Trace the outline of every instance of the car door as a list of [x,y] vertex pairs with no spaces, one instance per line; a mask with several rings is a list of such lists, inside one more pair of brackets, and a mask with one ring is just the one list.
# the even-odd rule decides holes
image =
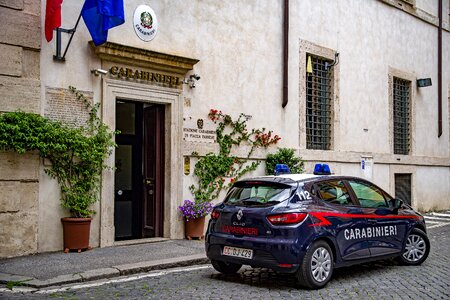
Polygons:
[[408,219],[398,215],[397,211],[389,206],[389,202],[392,198],[385,192],[378,187],[371,183],[360,179],[348,180],[350,187],[360,205],[362,211],[366,216],[368,225],[364,230],[367,239],[370,252],[372,257],[392,254],[402,251],[403,241],[406,234]]
[[333,179],[319,182],[314,185],[314,193],[323,201],[327,208],[326,212],[313,213],[313,217],[325,219],[331,223],[330,229],[335,237],[338,250],[343,260],[352,260],[370,257],[367,240],[360,235],[363,228],[367,227],[367,222],[361,210],[352,199],[347,186],[343,180],[339,179]]

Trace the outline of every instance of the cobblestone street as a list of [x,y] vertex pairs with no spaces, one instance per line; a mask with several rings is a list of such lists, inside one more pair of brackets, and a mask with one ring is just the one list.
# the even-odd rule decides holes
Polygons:
[[[264,269],[256,269],[246,268],[241,270],[239,274],[231,276],[221,275],[208,265],[154,272],[142,275],[147,277],[133,280],[133,277],[115,279],[108,283],[94,282],[65,291],[45,290],[34,293],[22,293],[0,292],[0,299],[160,299],[313,299],[450,299],[450,225],[429,229],[429,235],[432,246],[429,258],[422,266],[414,267],[401,266],[390,260],[345,268],[336,270],[330,283],[323,289],[316,291],[311,291],[297,288],[294,280],[291,276],[283,275]],[[88,287],[88,284],[97,285]]]

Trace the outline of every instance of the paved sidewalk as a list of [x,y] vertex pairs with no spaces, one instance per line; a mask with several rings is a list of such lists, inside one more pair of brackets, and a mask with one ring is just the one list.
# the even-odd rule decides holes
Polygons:
[[40,288],[70,283],[86,281],[125,275],[153,270],[204,263],[208,262],[204,248],[204,241],[171,240],[141,244],[118,246],[103,248],[96,248],[81,253],[71,252],[67,254],[62,252],[46,253],[0,260],[0,284],[16,284],[21,281],[20,285],[36,288]]

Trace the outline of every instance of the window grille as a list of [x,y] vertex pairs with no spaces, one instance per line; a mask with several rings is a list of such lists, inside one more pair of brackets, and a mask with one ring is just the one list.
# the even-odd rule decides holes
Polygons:
[[406,155],[409,154],[410,148],[410,106],[411,86],[411,82],[409,81],[394,77],[393,82],[393,99],[394,133],[394,154],[402,154]]
[[331,119],[332,97],[332,69],[325,67],[326,63],[330,64],[330,61],[325,59],[310,55],[307,55],[307,62],[306,85],[306,131],[307,149],[329,150],[331,141]]

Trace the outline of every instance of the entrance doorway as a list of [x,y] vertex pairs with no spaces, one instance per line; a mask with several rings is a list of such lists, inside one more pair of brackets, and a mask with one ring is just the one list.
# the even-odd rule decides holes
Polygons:
[[115,240],[133,239],[162,236],[163,232],[164,148],[164,105],[150,104],[139,102],[116,100],[116,130],[121,132],[116,135],[116,142],[118,146],[115,151],[115,184],[114,188],[115,196],[115,211],[114,209]]

